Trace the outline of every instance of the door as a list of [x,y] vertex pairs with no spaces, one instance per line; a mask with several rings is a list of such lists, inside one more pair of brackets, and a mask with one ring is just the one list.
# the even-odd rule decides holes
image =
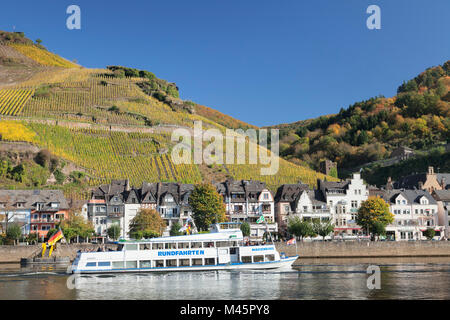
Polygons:
[[230,262],[230,258],[229,249],[227,248],[218,248],[218,263],[221,264],[225,264]]

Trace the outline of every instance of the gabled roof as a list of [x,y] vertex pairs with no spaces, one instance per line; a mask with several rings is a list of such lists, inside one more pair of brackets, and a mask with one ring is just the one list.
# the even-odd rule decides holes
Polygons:
[[435,190],[433,196],[434,194],[434,198],[438,201],[450,201],[450,190]]
[[227,179],[226,181],[215,184],[218,193],[225,197],[229,197],[231,201],[234,201],[231,196],[234,194],[242,194],[245,200],[249,202],[257,202],[260,195],[264,190],[271,192],[267,188],[265,183],[260,181],[252,180],[239,180]]
[[[44,205],[41,211],[51,211],[66,210],[70,208],[65,197],[61,190],[0,190],[0,203],[6,203],[7,207],[12,207],[19,203],[24,203],[23,209],[31,210],[35,210],[38,203]],[[52,208],[50,203],[59,203],[58,208]]]
[[394,190],[386,190],[386,191],[383,197],[385,201],[389,201],[390,204],[396,204],[396,200],[399,195],[401,195],[407,200],[407,204],[420,204],[420,199],[423,197],[427,198],[429,202],[429,204],[437,204],[436,200],[434,199],[428,191],[424,190],[396,189],[392,189]]

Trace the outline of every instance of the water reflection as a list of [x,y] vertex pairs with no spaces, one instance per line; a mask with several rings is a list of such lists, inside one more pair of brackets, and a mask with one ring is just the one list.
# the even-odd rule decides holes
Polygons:
[[[16,265],[8,266],[0,265],[0,299],[155,299],[168,300],[191,299],[235,299],[239,300],[278,299],[294,300],[299,299],[450,299],[450,258],[419,259],[415,258],[391,259],[370,259],[308,259],[300,259],[291,271],[224,271],[116,274],[82,275],[76,281],[76,289],[68,290],[66,283],[68,278],[64,267],[53,267],[21,268]],[[381,290],[371,290],[367,288],[367,267],[372,264],[380,266],[381,272]]]

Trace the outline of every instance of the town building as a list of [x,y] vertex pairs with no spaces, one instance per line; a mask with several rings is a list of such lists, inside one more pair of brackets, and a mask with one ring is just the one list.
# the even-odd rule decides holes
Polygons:
[[438,208],[438,215],[439,225],[441,225],[445,227],[445,231],[444,231],[446,239],[450,239],[450,190],[446,189],[448,190],[435,190],[432,195],[437,202]]
[[441,190],[450,189],[450,173],[436,173],[431,165],[426,173],[418,173],[406,176],[393,183],[393,188],[398,189],[415,189],[426,190],[430,193],[433,193],[434,190]]
[[392,151],[390,155],[390,158],[395,158],[401,160],[406,160],[409,158],[414,156],[415,154],[414,150],[408,147],[402,146],[400,146]]
[[92,196],[87,205],[88,218],[93,223],[95,231],[98,235],[106,236],[106,230],[114,224],[118,224],[121,229],[120,237],[127,239],[129,238],[129,226],[131,221],[137,214],[140,209],[155,209],[166,222],[167,228],[162,233],[167,236],[173,223],[177,222],[183,225],[192,212],[188,202],[189,196],[194,188],[192,184],[170,183],[150,183],[144,182],[141,188],[130,187],[128,180],[114,180],[109,184],[100,186],[92,192]]
[[[229,179],[224,182],[217,183],[215,185],[219,194],[223,196],[226,207],[226,216],[230,222],[246,222],[250,224],[251,233],[250,237],[261,238],[268,231],[272,233],[278,232],[278,226],[275,221],[274,204],[274,199],[272,193],[263,182],[251,180],[237,180]],[[265,223],[256,223],[261,216],[264,216]]]
[[0,190],[0,214],[4,218],[2,224],[2,229],[6,230],[6,218],[8,221],[7,223],[16,223],[22,228],[22,234],[26,235],[32,233],[37,233],[39,238],[45,238],[49,230],[55,228],[56,225],[67,217],[69,208],[66,198],[61,190]]
[[296,217],[306,221],[319,221],[323,222],[328,221],[332,221],[331,213],[321,191],[319,190],[311,190],[307,184],[303,184],[300,182],[297,184],[285,184],[279,187],[275,196],[275,214],[279,229],[282,234],[286,234],[287,230],[289,219]]
[[441,238],[444,234],[444,227],[439,225],[438,212],[438,206],[436,201],[427,190],[416,190],[394,189],[385,191],[378,194],[382,198],[390,205],[390,211],[394,216],[394,222],[386,227],[387,238],[398,241],[413,240],[425,240],[426,238],[423,233],[429,228],[433,228],[436,233],[436,238]]

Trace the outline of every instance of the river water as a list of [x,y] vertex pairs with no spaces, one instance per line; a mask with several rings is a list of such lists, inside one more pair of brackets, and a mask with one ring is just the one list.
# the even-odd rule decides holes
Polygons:
[[[202,299],[226,300],[233,299],[241,300],[276,299],[288,300],[301,299],[450,299],[450,258],[412,258],[392,259],[298,259],[292,270],[274,271],[237,271],[179,272],[124,274],[84,275],[75,280],[76,286],[70,290],[69,275],[65,274],[65,268],[55,267],[22,268],[18,265],[0,265],[0,300],[17,299],[59,299],[80,300],[103,299],[193,300]],[[369,265],[378,265],[381,271],[381,289],[367,289],[367,269]]]

